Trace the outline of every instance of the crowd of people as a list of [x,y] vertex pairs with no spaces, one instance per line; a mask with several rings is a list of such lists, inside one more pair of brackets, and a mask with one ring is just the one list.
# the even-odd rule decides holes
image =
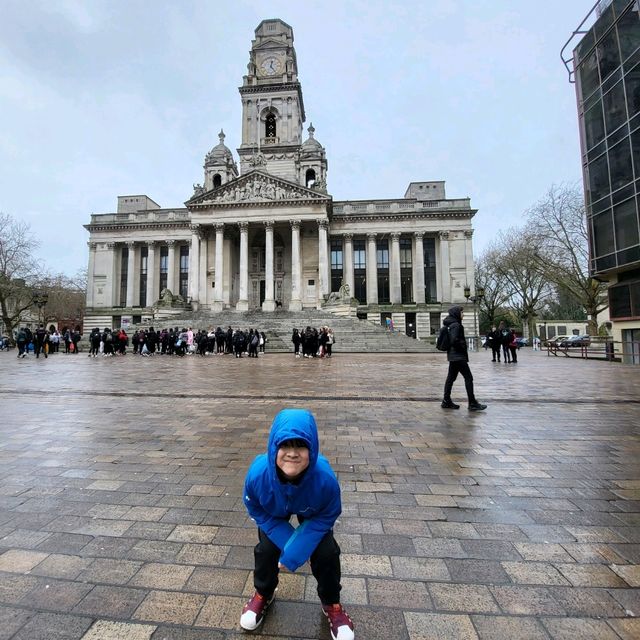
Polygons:
[[16,344],[18,348],[17,358],[25,358],[32,351],[37,359],[42,354],[46,359],[50,353],[58,353],[61,345],[64,345],[64,352],[78,354],[78,344],[82,337],[79,325],[74,329],[65,327],[60,331],[52,325],[48,330],[41,322],[34,332],[28,327],[20,327],[17,332],[15,338]]
[[294,328],[291,340],[294,346],[294,354],[296,358],[304,357],[306,358],[325,357],[332,358],[332,348],[335,343],[335,336],[331,328],[324,326],[319,329],[307,326],[305,330]]

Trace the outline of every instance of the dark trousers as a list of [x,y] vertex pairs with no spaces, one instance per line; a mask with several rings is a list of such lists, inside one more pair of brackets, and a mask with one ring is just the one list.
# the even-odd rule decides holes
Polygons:
[[449,369],[444,388],[444,401],[448,403],[451,399],[451,393],[453,384],[457,378],[458,374],[462,374],[464,381],[469,403],[472,403],[476,401],[474,393],[473,377],[469,367],[468,362],[462,361],[449,362]]
[[499,345],[497,346],[492,346],[492,355],[494,362],[497,358],[498,363],[500,360],[500,354],[501,346]]
[[[317,590],[319,598],[324,605],[340,603],[341,578],[340,559],[340,549],[330,530],[322,539],[311,556],[310,561],[311,570],[317,581]],[[254,573],[254,584],[256,591],[266,598],[270,598],[278,585],[279,561],[281,550],[258,528],[259,542],[254,549],[255,566]]]
[[508,345],[502,345],[503,355],[503,357],[505,362],[509,362],[511,361],[510,356],[509,349]]
[[511,354],[511,358],[512,362],[517,363],[517,347],[509,347],[510,352]]

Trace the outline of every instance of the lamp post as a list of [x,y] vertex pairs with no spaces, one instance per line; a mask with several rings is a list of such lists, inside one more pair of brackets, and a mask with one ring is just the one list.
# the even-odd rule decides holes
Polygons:
[[39,308],[38,317],[38,323],[43,322],[44,324],[43,309],[45,308],[48,301],[48,293],[40,291],[36,291],[33,298],[34,304]]
[[[464,296],[467,300],[473,302],[474,312],[474,344],[478,340],[477,329],[476,331],[477,323],[477,305],[485,296],[485,291],[483,287],[476,287],[476,294],[472,297],[470,288],[467,284],[464,289]],[[479,350],[476,345],[475,350]]]

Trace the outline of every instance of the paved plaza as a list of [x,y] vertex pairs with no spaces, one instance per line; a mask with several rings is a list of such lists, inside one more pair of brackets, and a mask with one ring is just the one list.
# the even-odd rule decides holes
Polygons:
[[[443,411],[439,405],[447,365],[442,354],[337,355],[330,360],[295,360],[292,356],[269,354],[256,360],[227,357],[87,358],[85,354],[16,360],[15,351],[0,356],[0,640],[215,640],[244,637],[237,624],[244,600],[252,593],[254,529],[241,500],[244,475],[253,457],[264,450],[271,420],[282,407],[308,407],[318,420],[322,450],[338,472],[343,492],[343,512],[334,531],[342,549],[343,602],[354,620],[358,640],[640,639],[640,407],[640,367],[553,357],[526,349],[517,365],[493,364],[489,352],[471,355],[478,398],[489,405],[487,412]],[[255,640],[330,638],[307,564],[296,573],[282,573],[276,602]],[[464,399],[461,379],[454,386],[454,401]]]

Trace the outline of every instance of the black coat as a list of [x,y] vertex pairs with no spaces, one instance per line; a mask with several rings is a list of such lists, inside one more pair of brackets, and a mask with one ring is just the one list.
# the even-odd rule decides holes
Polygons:
[[449,311],[449,315],[444,319],[443,324],[449,328],[450,338],[450,347],[447,353],[447,360],[450,362],[469,362],[468,349],[466,339],[464,333],[464,328],[461,321],[461,307],[452,307]]

